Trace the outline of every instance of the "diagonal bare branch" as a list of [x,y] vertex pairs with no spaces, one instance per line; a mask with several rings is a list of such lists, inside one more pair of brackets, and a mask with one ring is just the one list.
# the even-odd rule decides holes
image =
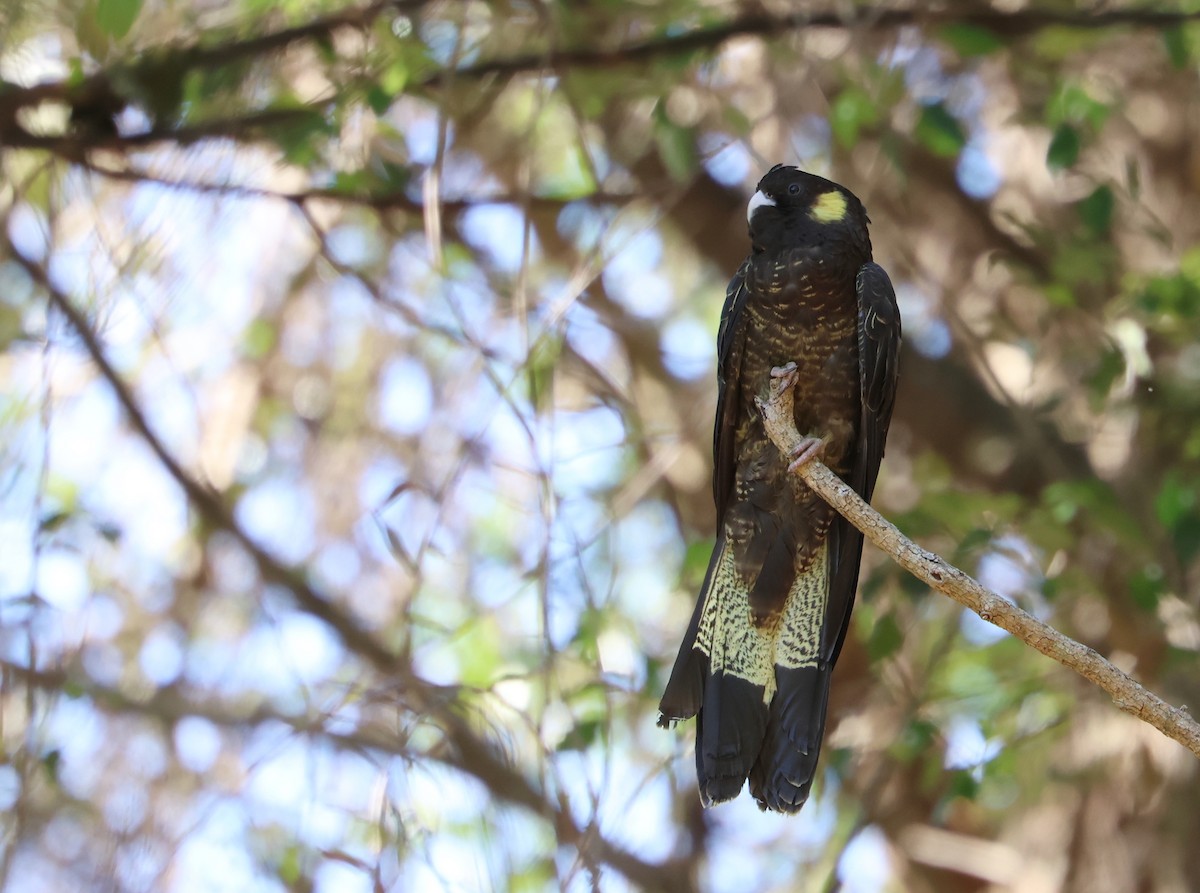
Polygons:
[[[1200,726],[1184,708],[1173,707],[1093,650],[1039,620],[935,554],[921,548],[861,499],[855,491],[821,462],[813,460],[797,470],[806,483],[876,545],[917,578],[952,599],[1103,689],[1121,710],[1147,722],[1200,757]],[[794,395],[789,384],[783,379],[773,378],[768,399],[758,401],[768,435],[780,451],[790,455],[802,441],[793,418]]]

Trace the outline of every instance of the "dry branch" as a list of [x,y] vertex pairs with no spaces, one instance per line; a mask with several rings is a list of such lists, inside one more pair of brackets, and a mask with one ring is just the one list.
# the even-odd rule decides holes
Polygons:
[[[978,614],[982,618],[1015,636],[1037,650],[1072,669],[1107,692],[1120,709],[1148,723],[1200,756],[1200,725],[1184,709],[1171,706],[1093,650],[1045,624],[935,554],[920,547],[861,499],[858,494],[820,461],[813,460],[797,470],[806,483],[876,545],[917,578]],[[786,379],[772,378],[769,399],[757,401],[769,436],[780,452],[791,455],[802,439],[794,424],[792,386]]]

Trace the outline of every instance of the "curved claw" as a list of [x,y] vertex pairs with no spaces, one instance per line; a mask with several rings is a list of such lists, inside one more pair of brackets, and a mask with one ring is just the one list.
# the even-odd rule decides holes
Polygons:
[[789,473],[794,473],[807,463],[820,457],[826,444],[823,439],[811,436],[803,438],[791,454],[791,461],[788,467]]
[[799,375],[797,366],[793,361],[783,366],[771,368],[770,376],[778,381],[774,383],[778,388],[785,389],[793,387],[798,380]]

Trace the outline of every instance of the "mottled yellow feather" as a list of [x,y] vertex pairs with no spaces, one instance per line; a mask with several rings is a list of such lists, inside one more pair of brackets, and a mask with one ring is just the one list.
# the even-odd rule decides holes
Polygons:
[[845,217],[847,209],[847,202],[843,193],[837,190],[831,190],[820,195],[814,203],[809,212],[811,218],[822,223],[832,223],[840,221]]
[[732,552],[726,543],[722,548],[703,607],[694,647],[708,656],[711,670],[738,677],[763,688],[763,702],[769,705],[776,691],[775,667],[795,668],[817,666],[827,595],[827,548],[820,548],[811,564],[797,575],[789,591],[784,611],[761,626],[752,621],[747,586],[737,572]]

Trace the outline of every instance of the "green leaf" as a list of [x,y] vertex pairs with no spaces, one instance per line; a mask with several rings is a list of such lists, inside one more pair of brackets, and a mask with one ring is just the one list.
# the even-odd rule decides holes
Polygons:
[[880,618],[873,626],[867,645],[868,654],[872,662],[880,660],[889,656],[897,651],[903,643],[903,635],[895,619],[890,613]]
[[687,546],[681,571],[681,585],[690,588],[693,583],[699,585],[703,578],[710,560],[714,546],[712,540],[701,540],[692,543]]
[[394,96],[402,92],[408,81],[409,75],[408,66],[401,60],[396,60],[381,75],[379,85],[389,95]]
[[1168,528],[1174,528],[1189,513],[1195,509],[1197,501],[1196,488],[1184,483],[1177,473],[1172,472],[1166,477],[1155,500],[1155,509],[1161,523]]
[[959,122],[946,108],[941,102],[923,107],[915,133],[916,138],[934,154],[944,157],[953,157],[962,149],[966,142],[966,136]]
[[526,365],[526,380],[530,401],[537,411],[542,412],[550,409],[553,381],[562,346],[561,340],[552,334],[547,334],[532,346]]
[[57,786],[59,782],[59,773],[62,755],[60,750],[56,749],[51,749],[42,757],[40,762],[48,780],[54,785]]
[[291,163],[302,166],[311,163],[317,156],[317,136],[333,135],[335,129],[322,113],[314,109],[299,108],[294,110],[294,115],[283,123],[272,127],[268,135],[282,150],[286,159]]
[[582,720],[561,740],[556,748],[557,751],[584,750],[596,742],[603,730],[603,720]]
[[951,774],[951,779],[949,792],[952,797],[961,797],[973,801],[978,794],[980,785],[969,771],[958,771]]
[[1111,225],[1115,204],[1115,197],[1110,187],[1106,185],[1099,187],[1088,196],[1077,204],[1078,213],[1086,226],[1094,235],[1101,236],[1107,233]]
[[391,105],[392,101],[392,96],[385,90],[377,84],[373,84],[367,89],[365,97],[369,106],[376,115],[383,115]]
[[697,156],[693,129],[680,126],[669,119],[662,102],[655,109],[654,122],[654,134],[659,154],[668,172],[673,179],[681,182],[690,179],[697,165]]
[[1189,61],[1189,49],[1185,32],[1182,26],[1173,26],[1162,30],[1162,38],[1169,60],[1174,68],[1179,69],[1186,67]]
[[248,359],[261,359],[274,347],[277,339],[277,333],[272,324],[262,319],[256,319],[249,324],[243,334],[242,342],[243,350]]
[[1162,568],[1154,563],[1144,567],[1132,575],[1129,581],[1129,590],[1134,603],[1140,608],[1147,611],[1154,611],[1165,588],[1163,578]]
[[95,13],[96,24],[104,31],[113,37],[118,39],[123,37],[129,32],[141,9],[142,0],[98,0]]
[[835,138],[844,148],[852,148],[857,142],[861,130],[872,126],[878,121],[879,111],[869,95],[860,88],[852,87],[842,91],[834,101],[831,112],[831,128]]
[[1078,158],[1081,146],[1080,136],[1076,128],[1069,124],[1063,123],[1058,125],[1051,140],[1047,153],[1047,164],[1051,169],[1060,170],[1073,166]]
[[1004,47],[1004,42],[992,31],[986,28],[969,24],[950,24],[940,30],[941,39],[963,56],[970,57],[986,55]]
[[1090,128],[1095,131],[1102,127],[1112,110],[1107,104],[1096,99],[1084,88],[1074,84],[1065,84],[1050,101],[1046,109],[1048,123],[1055,126],[1065,122]]

